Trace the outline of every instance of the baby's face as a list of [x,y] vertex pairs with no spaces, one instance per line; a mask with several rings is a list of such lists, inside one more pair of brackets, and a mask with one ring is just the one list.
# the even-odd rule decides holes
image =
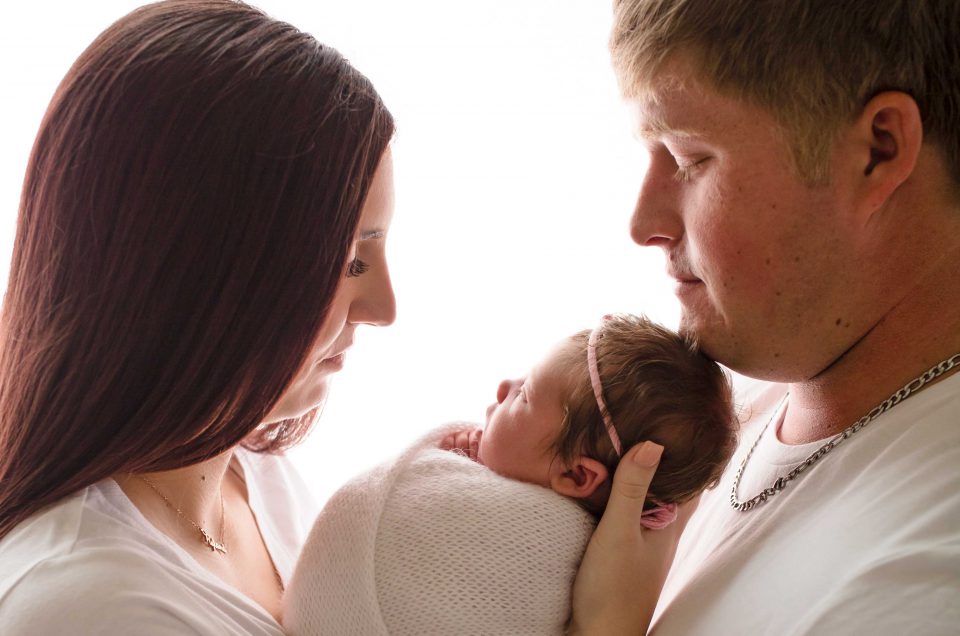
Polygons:
[[488,407],[486,425],[480,438],[479,461],[501,475],[550,488],[550,472],[555,453],[552,446],[559,433],[572,376],[564,361],[569,359],[569,352],[574,343],[568,339],[555,346],[548,356],[524,378],[502,381],[497,390],[497,402]]

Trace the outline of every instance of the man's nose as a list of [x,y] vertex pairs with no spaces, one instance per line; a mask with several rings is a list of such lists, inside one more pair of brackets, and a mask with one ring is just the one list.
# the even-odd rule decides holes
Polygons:
[[679,184],[674,177],[675,166],[672,161],[653,155],[642,183],[630,222],[630,234],[633,241],[642,246],[654,246],[665,247],[681,238],[684,230],[683,222],[679,208],[678,188]]

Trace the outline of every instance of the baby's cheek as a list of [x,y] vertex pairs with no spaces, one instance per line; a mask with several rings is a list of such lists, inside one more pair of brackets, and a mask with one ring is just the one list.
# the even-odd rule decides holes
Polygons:
[[487,455],[491,452],[489,447],[490,443],[490,438],[494,437],[493,432],[488,428],[482,432],[479,440],[477,461],[482,464],[490,466],[487,462]]
[[505,460],[503,456],[503,446],[497,442],[501,441],[498,436],[496,427],[487,427],[483,432],[479,440],[477,461],[494,471],[499,473]]

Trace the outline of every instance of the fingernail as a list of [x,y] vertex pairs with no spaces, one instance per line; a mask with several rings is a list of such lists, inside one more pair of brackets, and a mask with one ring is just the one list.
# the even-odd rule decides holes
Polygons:
[[650,467],[656,466],[658,463],[663,451],[663,447],[653,442],[648,442],[643,443],[635,453],[633,459],[635,463],[641,466]]

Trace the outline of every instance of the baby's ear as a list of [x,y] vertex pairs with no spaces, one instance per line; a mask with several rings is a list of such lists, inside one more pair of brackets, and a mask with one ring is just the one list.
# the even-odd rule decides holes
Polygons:
[[557,468],[551,475],[551,487],[556,493],[575,498],[585,498],[590,496],[607,480],[609,475],[606,466],[597,460],[584,456],[578,456],[566,466]]

